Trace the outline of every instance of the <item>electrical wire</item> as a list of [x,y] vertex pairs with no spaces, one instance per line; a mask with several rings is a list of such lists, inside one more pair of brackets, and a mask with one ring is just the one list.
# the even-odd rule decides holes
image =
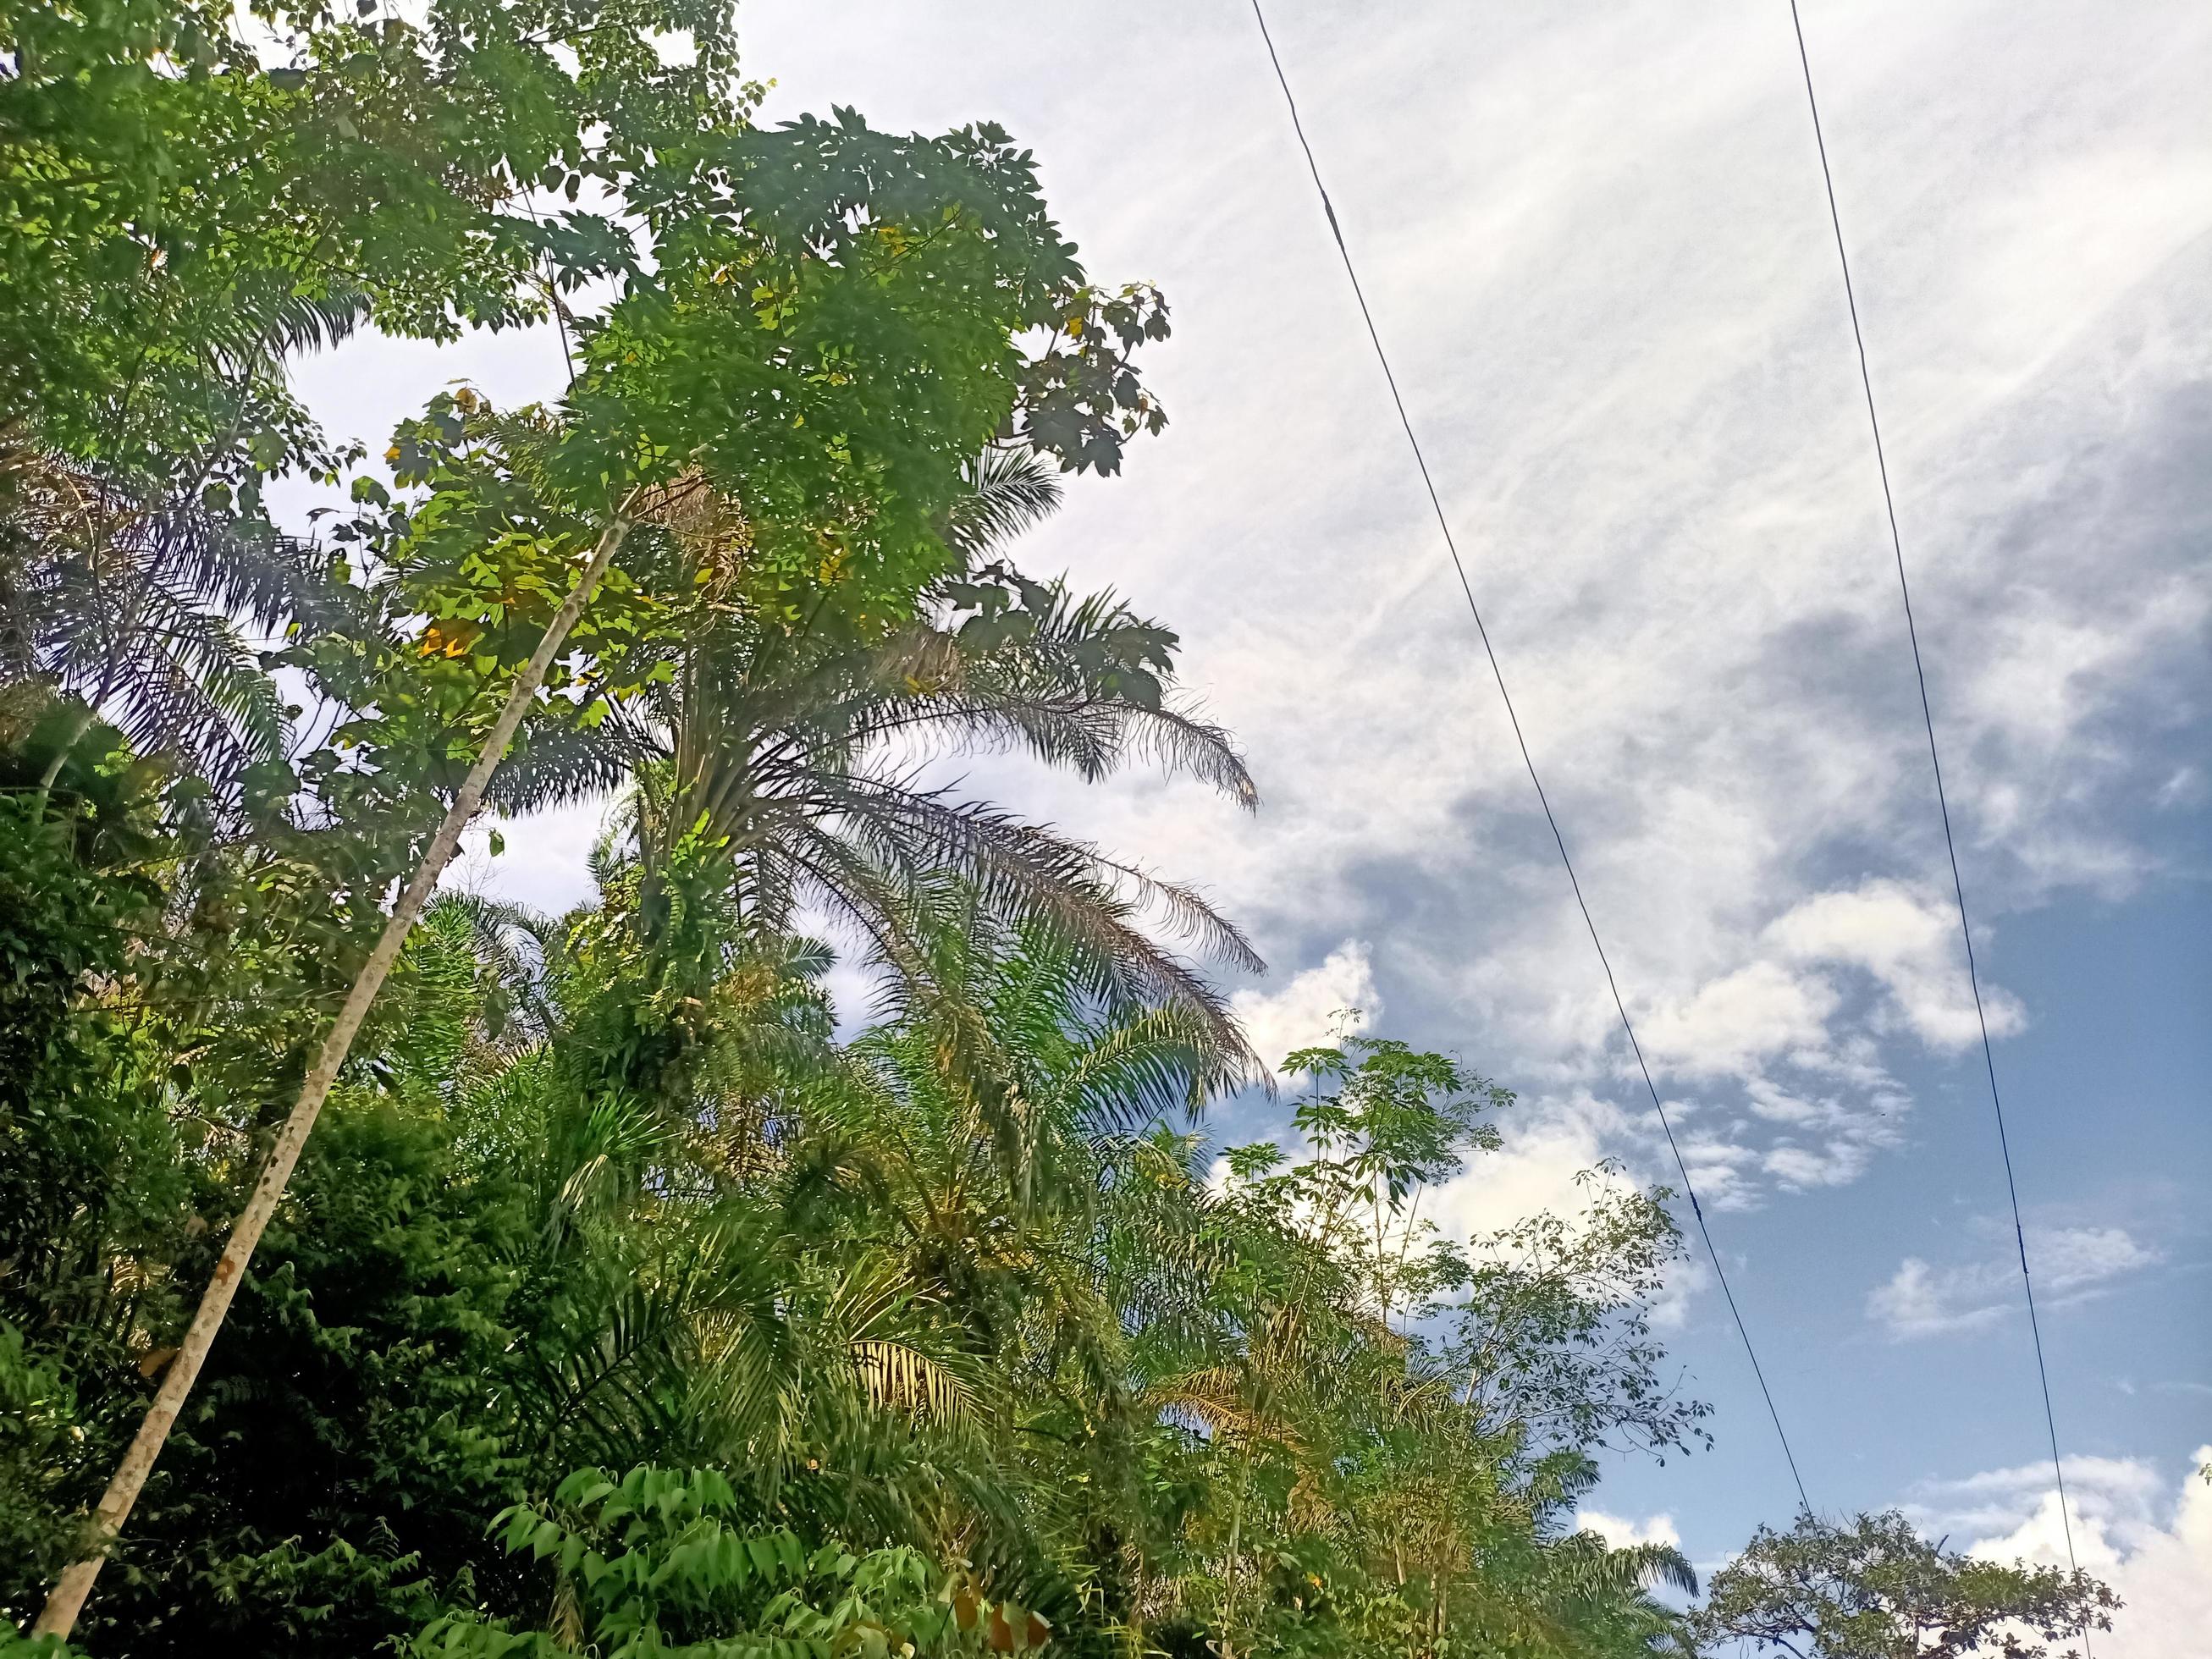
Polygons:
[[[1954,896],[2007,1187],[2059,1504],[2061,1522],[2070,1567],[2077,1571],[2048,1372],[2025,1243],[2019,1197],[1978,969],[1924,668],[1864,340],[1797,1],[1789,3],[1838,253],[1881,488],[1954,892]],[[2081,1631],[2086,1659],[2089,1639],[2086,1624]]]
[[1804,1513],[1812,1511],[1795,1455],[1745,1321],[1735,1299],[1669,1120],[1642,1052],[1604,946],[1540,777],[1462,561],[1319,170],[1259,1],[1252,0],[1255,16],[1323,210],[1475,626],[1521,755],[1565,867],[1577,906],[1599,958],[1611,996],[1692,1210],[1698,1227],[1771,1419]]

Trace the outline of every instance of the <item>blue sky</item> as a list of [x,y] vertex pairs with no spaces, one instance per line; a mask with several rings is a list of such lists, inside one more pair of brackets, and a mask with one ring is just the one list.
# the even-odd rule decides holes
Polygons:
[[[1661,1089],[1698,1182],[1815,1502],[1825,1510],[1902,1503],[1954,1540],[2046,1551],[2056,1541],[2040,1411],[1879,495],[1784,0],[1694,7],[1276,1],[1270,21]],[[2185,1477],[2212,1452],[2212,10],[1814,0],[1806,9],[1959,823],[2085,1559],[2113,1577],[2132,1606],[2100,1654],[2212,1654],[2212,1498]],[[1612,1155],[1671,1180],[1243,4],[1097,9],[754,0],[744,14],[747,74],[776,80],[769,116],[854,104],[879,126],[934,130],[994,118],[1037,149],[1048,196],[1103,280],[1158,281],[1174,304],[1176,333],[1150,368],[1173,423],[1121,478],[1073,490],[1021,556],[1030,569],[1115,586],[1177,629],[1206,708],[1245,742],[1264,797],[1255,819],[1189,787],[1136,776],[1085,791],[994,757],[965,767],[974,787],[1204,884],[1274,964],[1240,1003],[1262,1046],[1289,1048],[1358,1003],[1374,1030],[1455,1048],[1522,1096],[1505,1150],[1463,1178],[1435,1212],[1479,1229],[1568,1191],[1572,1173]],[[1715,1452],[1669,1466],[1622,1465],[1592,1504],[1622,1530],[1677,1536],[1711,1563],[1793,1494],[1707,1273],[1686,1271],[1670,1340],[1719,1409]],[[557,392],[558,349],[528,336],[441,351],[369,341],[307,365],[306,383],[331,427],[376,434],[458,374],[505,402]],[[589,815],[511,836],[483,877],[557,903],[577,890]],[[1224,1133],[1267,1133],[1266,1109],[1224,1113]]]

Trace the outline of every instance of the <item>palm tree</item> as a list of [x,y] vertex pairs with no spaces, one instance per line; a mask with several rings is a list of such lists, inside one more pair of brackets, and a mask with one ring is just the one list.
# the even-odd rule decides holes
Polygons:
[[[367,297],[349,289],[307,294],[290,276],[235,286],[174,333],[166,369],[183,404],[148,394],[137,374],[106,389],[95,445],[68,453],[22,424],[0,428],[0,689],[27,686],[69,700],[39,787],[42,801],[94,720],[109,721],[140,756],[160,755],[222,790],[253,763],[283,759],[287,723],[282,696],[244,629],[267,634],[284,621],[313,621],[323,586],[312,550],[256,515],[234,514],[229,501],[247,453],[264,466],[272,441],[289,465],[335,465],[284,384],[284,359],[346,338],[367,313]],[[160,426],[188,407],[205,428],[184,444]]]
[[1054,475],[1030,453],[992,451],[972,469],[972,489],[945,527],[955,563],[921,594],[913,618],[893,625],[856,625],[824,602],[796,627],[745,599],[742,521],[707,513],[639,539],[642,556],[667,562],[645,578],[660,591],[698,595],[665,683],[627,702],[611,702],[589,738],[548,734],[502,774],[495,802],[512,811],[585,797],[627,780],[634,786],[628,813],[648,890],[683,848],[717,849],[739,912],[761,933],[787,931],[809,905],[851,930],[884,966],[921,973],[926,948],[909,927],[917,895],[939,877],[955,878],[994,915],[1046,924],[1071,946],[1099,995],[1132,1004],[1174,1003],[1202,1021],[1218,1051],[1253,1061],[1218,992],[1139,924],[1148,910],[1190,946],[1247,972],[1264,966],[1240,933],[1194,890],[1111,858],[1092,845],[931,782],[926,763],[947,754],[1017,749],[1094,781],[1134,761],[1152,761],[1213,787],[1250,810],[1257,790],[1226,732],[1180,706],[1172,691],[1173,635],[1108,593],[1079,599],[984,556],[1058,501]]
[[139,755],[161,756],[222,787],[256,763],[282,759],[288,730],[282,696],[245,629],[267,633],[298,611],[314,577],[306,550],[270,529],[210,512],[196,501],[150,503],[82,467],[19,441],[0,444],[0,684],[34,689],[66,702],[39,787],[48,791],[94,719],[106,719]]
[[[945,1136],[994,1160],[994,1182],[1018,1219],[1065,1201],[1068,1182],[1085,1187],[1110,1150],[1182,1115],[1194,1118],[1207,1099],[1264,1081],[1241,1041],[1224,1045],[1208,1011],[1172,994],[1146,1001],[1115,976],[1094,974],[1087,951],[1043,921],[1008,922],[975,889],[941,880],[919,896],[891,933],[900,955],[876,958],[884,969],[873,1027],[854,1049],[881,1088],[927,1101]],[[1082,895],[1109,919],[1123,908],[1111,893]]]

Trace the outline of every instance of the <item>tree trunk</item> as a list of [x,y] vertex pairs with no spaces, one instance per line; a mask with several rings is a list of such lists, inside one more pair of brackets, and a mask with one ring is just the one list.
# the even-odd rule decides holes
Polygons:
[[447,866],[555,656],[630,527],[629,519],[617,516],[602,533],[584,570],[520,673],[472,767],[346,998],[237,1220],[194,1316],[150,1406],[94,1512],[85,1555],[64,1570],[46,1601],[33,1634],[68,1638],[108,1550],[131,1512],[229,1309],[246,1266],[288,1184],[307,1139],[362,1022],[417,917]]

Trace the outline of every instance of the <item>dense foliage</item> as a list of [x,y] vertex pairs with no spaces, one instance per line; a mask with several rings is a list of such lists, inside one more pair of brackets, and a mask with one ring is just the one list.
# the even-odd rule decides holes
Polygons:
[[[678,848],[652,902],[634,831],[601,849],[599,902],[550,921],[457,895],[433,908],[258,1258],[252,1279],[78,1634],[88,1651],[191,1652],[214,1635],[252,1651],[361,1653],[424,1630],[432,1651],[483,1651],[499,1629],[609,1649],[648,1588],[667,1640],[791,1638],[851,1613],[839,1575],[871,1573],[870,1625],[933,1647],[970,1638],[949,1607],[1016,1608],[1022,1642],[1287,1648],[1481,1643],[1498,1651],[1583,1651],[1600,1631],[1628,1645],[1666,1622],[1643,1587],[1680,1563],[1571,1534],[1571,1510],[1592,1474],[1580,1437],[1468,1388],[1457,1340],[1423,1313],[1476,1279],[1458,1251],[1405,1220],[1419,1188],[1479,1154],[1507,1097],[1453,1062],[1381,1042],[1305,1054],[1307,1161],[1241,1148],[1223,1188],[1186,1113],[1237,1073],[1212,1010],[1122,986],[1092,943],[997,908],[950,875],[910,896],[874,1026],[840,1043],[821,983],[824,949],[747,922],[719,852]],[[15,1407],[0,1474],[9,1610],[26,1617],[143,1399],[305,1031],[246,1012],[307,972],[334,921],[311,879],[268,883],[252,951],[224,957],[225,987],[207,985],[218,895],[280,872],[258,835],[186,841],[154,789],[98,812],[64,778],[46,825],[6,838],[10,1030],[36,1053],[9,1074],[9,1160],[41,1202],[12,1210],[0,1379]],[[684,1592],[592,1565],[624,1558],[572,1470],[650,1467],[698,1507],[630,1544],[708,1571],[706,1522],[737,1551],[785,1536],[819,1567]],[[523,1513],[589,1542],[533,1553]],[[1566,1363],[1584,1338],[1557,1332],[1516,1345]],[[1524,1262],[1528,1297],[1560,1295]]]
[[[1073,470],[1118,471],[1125,443],[1165,423],[1135,359],[1169,330],[1157,292],[1094,286],[1044,209],[1030,158],[994,127],[896,137],[851,114],[757,128],[723,0],[435,0],[423,8],[0,2],[0,1649],[32,1620],[147,1406],[304,1073],[504,699],[531,699],[489,794],[517,836],[545,805],[602,803],[590,902],[546,917],[447,886],[406,943],[72,1640],[86,1653],[876,1656],[951,1653],[1641,1655],[1688,1640],[1682,1559],[1576,1530],[1600,1449],[1689,1450],[1705,1435],[1646,1317],[1679,1246],[1661,1194],[1594,1170],[1578,1211],[1461,1242],[1419,1217],[1425,1190],[1481,1164],[1512,1096],[1453,1058],[1361,1037],[1291,1055],[1291,1134],[1222,1152],[1203,1132],[1209,1102],[1272,1082],[1205,969],[1260,966],[1242,935],[1194,892],[930,779],[933,755],[1008,747],[1093,781],[1150,763],[1255,804],[1234,743],[1177,696],[1175,634],[1124,604],[1024,574],[1012,549]],[[551,321],[574,380],[557,404],[503,411],[464,386],[401,426],[378,464],[317,430],[286,380],[295,355],[363,327],[427,337]],[[520,672],[596,546],[613,553],[539,688]],[[310,535],[269,514],[276,477],[328,489]],[[832,1005],[834,950],[868,970],[870,1006]]]

